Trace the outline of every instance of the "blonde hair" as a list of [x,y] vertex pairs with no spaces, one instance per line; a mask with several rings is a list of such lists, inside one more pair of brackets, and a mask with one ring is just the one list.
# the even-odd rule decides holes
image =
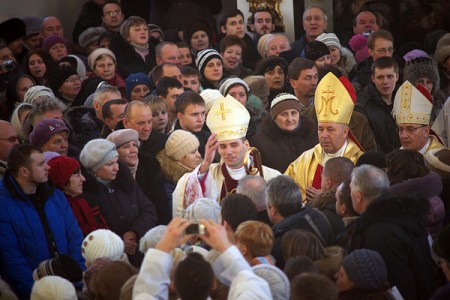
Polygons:
[[272,249],[274,241],[274,235],[271,227],[266,224],[262,222],[256,221],[247,221],[240,224],[237,228],[235,234],[236,241],[244,245],[248,248],[249,254],[254,257],[263,256],[269,255]]

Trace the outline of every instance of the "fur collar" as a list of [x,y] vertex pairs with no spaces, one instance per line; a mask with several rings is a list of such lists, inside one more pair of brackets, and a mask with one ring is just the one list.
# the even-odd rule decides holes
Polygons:
[[175,161],[169,158],[166,154],[165,149],[164,149],[159,152],[158,153],[156,157],[160,164],[161,168],[161,174],[164,179],[172,183],[177,183],[178,181],[185,173],[191,172],[194,170],[187,167],[182,164]]

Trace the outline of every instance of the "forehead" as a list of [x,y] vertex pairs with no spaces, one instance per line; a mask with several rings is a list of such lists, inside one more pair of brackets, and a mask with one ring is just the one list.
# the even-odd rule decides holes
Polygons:
[[184,48],[179,48],[179,52],[183,54],[186,54],[190,52],[189,48],[188,48],[182,47]]
[[163,68],[163,75],[167,77],[171,77],[175,75],[181,74],[181,73],[178,67],[173,65],[164,65]]
[[299,77],[301,77],[313,75],[313,76],[319,73],[318,72],[318,71],[316,67],[314,65],[313,67],[309,69],[305,69],[301,71]]
[[304,17],[305,18],[311,16],[323,16],[323,12],[318,8],[316,7],[314,7],[305,12]]
[[387,68],[375,68],[374,71],[374,76],[379,75],[383,75],[394,74],[395,72],[394,67],[389,67]]
[[10,124],[6,122],[0,122],[0,137],[5,138],[3,137],[8,137],[12,136],[17,135],[17,133],[14,127]]
[[106,12],[115,10],[119,10],[121,9],[119,5],[115,3],[109,3],[105,5],[104,4],[103,11]]
[[375,48],[379,46],[382,47],[380,46],[385,46],[389,47],[393,45],[394,44],[390,41],[380,37],[381,38],[377,38],[374,42],[374,44]]
[[150,108],[146,105],[144,106],[133,106],[131,112],[130,117],[130,121],[138,121],[147,120],[152,118],[152,113]]
[[237,44],[232,44],[234,45],[230,45],[225,48],[225,51],[230,49],[231,50],[235,50],[235,51],[239,50],[243,50],[242,49],[241,45]]
[[62,25],[60,21],[58,21],[60,20],[54,17],[50,17],[46,19],[43,24],[43,27],[57,26],[61,26]]
[[342,124],[327,122],[318,122],[318,127],[324,128],[328,128],[339,129],[344,127],[344,125],[347,126],[346,124]]
[[233,144],[235,144],[242,145],[243,143],[242,139],[231,139],[233,140],[228,140],[219,142],[219,146],[227,146]]
[[357,15],[357,21],[364,20],[376,20],[376,18],[374,14],[370,12],[366,11],[364,11]]
[[214,58],[210,60],[207,65],[215,64],[221,62],[221,60],[217,58]]
[[265,11],[260,11],[262,12],[256,12],[255,15],[255,19],[264,18],[272,18],[271,14],[270,13]]
[[189,104],[185,109],[185,114],[195,112],[200,112],[205,110],[205,105],[193,104]]
[[33,151],[30,156],[31,163],[36,163],[43,162],[41,161],[45,160],[45,158],[43,154],[43,153],[37,151]]
[[239,13],[238,15],[230,17],[228,17],[226,23],[228,24],[230,22],[243,20],[243,18]]
[[110,106],[111,111],[114,113],[123,113],[126,107],[126,104],[114,104]]
[[268,45],[270,45],[279,43],[281,43],[279,44],[284,43],[288,44],[289,42],[287,38],[283,36],[276,36],[274,37],[269,41]]
[[229,89],[229,93],[232,92],[245,92],[246,90],[241,84],[237,84],[235,85]]

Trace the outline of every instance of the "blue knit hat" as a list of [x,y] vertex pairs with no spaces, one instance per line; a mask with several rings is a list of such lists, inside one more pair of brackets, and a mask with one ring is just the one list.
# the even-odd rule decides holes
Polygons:
[[151,84],[149,79],[147,75],[143,73],[132,73],[134,74],[130,74],[126,80],[125,85],[126,94],[127,98],[129,98],[131,94],[132,89],[136,86],[142,84],[146,85],[150,90],[151,88]]
[[342,262],[342,266],[347,274],[348,278],[359,288],[366,289],[379,289],[387,280],[387,271],[385,263],[383,259],[379,253],[375,251],[367,249],[358,249],[346,256]]

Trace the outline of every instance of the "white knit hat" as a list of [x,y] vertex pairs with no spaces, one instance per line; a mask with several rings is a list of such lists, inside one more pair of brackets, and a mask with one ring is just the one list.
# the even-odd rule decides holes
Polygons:
[[205,103],[205,110],[207,114],[210,110],[215,101],[223,96],[219,90],[215,89],[204,89],[200,94],[200,96],[204,99]]
[[196,63],[197,68],[203,78],[204,74],[204,70],[209,61],[215,58],[220,59],[218,60],[224,61],[223,60],[220,54],[216,50],[212,49],[204,49],[197,54]]
[[176,161],[180,160],[182,158],[195,150],[199,148],[199,142],[196,136],[189,132],[184,130],[174,130],[170,135],[165,145],[165,149],[167,156]]
[[52,98],[56,97],[55,96],[52,90],[45,86],[37,85],[28,89],[24,96],[24,98],[23,102],[25,103],[34,104],[38,97],[43,96],[47,96]]
[[80,161],[83,166],[87,169],[95,172],[107,163],[114,158],[118,156],[115,144],[105,139],[95,139],[88,142],[84,147],[81,152],[80,157]]
[[145,254],[149,248],[155,248],[157,244],[161,239],[165,233],[167,229],[167,225],[159,225],[149,230],[140,240],[139,251]]
[[99,229],[94,231],[87,235],[83,242],[81,247],[81,251],[82,255],[86,261],[86,263],[90,263],[94,262],[97,258],[101,258],[106,257],[114,261],[119,260],[122,256],[124,252],[124,244],[122,239],[118,235],[111,231],[106,229]]
[[333,33],[322,33],[316,38],[316,42],[317,41],[323,42],[326,46],[330,47],[331,46],[338,47],[336,48],[341,49],[342,46],[341,46],[339,38]]
[[32,289],[31,294],[31,300],[45,300],[49,299],[68,300],[77,300],[76,289],[75,291],[74,285],[67,280],[61,277],[57,276],[46,276],[41,279],[35,282]]
[[199,198],[187,207],[182,213],[182,218],[193,221],[197,221],[201,219],[212,220],[217,223],[219,223],[220,216],[220,212],[221,208],[217,201],[206,198]]

